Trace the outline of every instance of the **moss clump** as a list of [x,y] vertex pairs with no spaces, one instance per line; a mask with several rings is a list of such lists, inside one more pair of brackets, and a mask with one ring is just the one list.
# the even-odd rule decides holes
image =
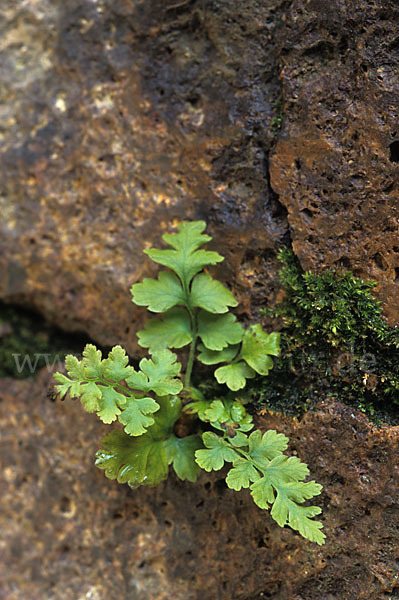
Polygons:
[[279,276],[285,293],[284,301],[273,311],[264,311],[280,318],[282,322],[281,339],[282,354],[266,380],[253,382],[251,397],[259,405],[297,414],[312,407],[320,400],[329,397],[349,403],[372,415],[386,419],[398,412],[399,396],[399,328],[389,328],[383,318],[380,303],[372,296],[371,291],[376,284],[353,276],[349,271],[337,272],[330,270],[317,274],[303,272],[297,259],[289,249],[283,249],[278,256],[283,265]]
[[11,377],[19,379],[23,379],[36,374],[41,367],[62,364],[67,353],[76,351],[81,345],[81,339],[61,332],[48,324],[37,314],[12,306],[0,303],[0,377]]

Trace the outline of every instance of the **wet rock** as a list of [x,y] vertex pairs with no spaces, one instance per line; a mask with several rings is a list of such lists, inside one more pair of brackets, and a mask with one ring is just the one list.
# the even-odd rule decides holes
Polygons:
[[84,0],[37,0],[34,4],[17,0],[2,0],[0,11],[2,19],[0,109],[1,118],[0,181],[1,236],[0,241],[0,298],[33,307],[67,330],[82,330],[102,344],[123,343],[131,353],[135,351],[135,331],[142,326],[144,312],[132,306],[129,291],[130,285],[155,271],[141,249],[159,243],[161,235],[182,219],[205,218],[215,239],[214,246],[227,257],[219,276],[230,283],[243,302],[245,315],[249,317],[277,293],[276,251],[288,238],[287,215],[269,186],[268,157],[274,136],[271,125],[280,88],[273,33],[280,24],[281,0],[252,4],[222,0],[213,3],[117,0],[113,2]]
[[378,430],[371,426],[365,416],[337,403],[321,404],[316,412],[308,415],[301,421],[265,413],[258,418],[260,429],[275,428],[291,437],[290,451],[309,464],[311,476],[325,486],[318,503],[322,508],[327,543],[322,547],[307,542],[288,528],[280,529],[266,512],[256,508],[247,491],[238,493],[228,489],[220,472],[209,477],[206,473],[197,484],[182,483],[173,476],[156,488],[132,490],[108,480],[93,466],[93,456],[102,435],[111,429],[83,411],[76,401],[54,402],[45,395],[50,375],[45,369],[35,381],[0,380],[0,486],[2,501],[0,512],[1,549],[0,576],[2,583],[1,597],[10,600],[68,600],[83,598],[118,600],[121,596],[141,600],[167,600],[172,597],[183,600],[250,600],[263,598],[303,600],[319,600],[345,598],[349,600],[379,600],[385,596],[395,597],[399,591],[397,576],[399,537],[398,473],[399,427],[386,427]]
[[382,300],[390,325],[399,322],[399,232],[398,228],[399,172],[399,151],[398,109],[399,79],[398,30],[399,6],[394,0],[380,3],[369,0],[332,1],[327,5],[316,0],[306,2],[299,0],[290,5],[284,26],[278,33],[282,69],[281,74],[284,102],[284,125],[271,162],[271,183],[287,210],[294,250],[305,269],[319,270],[329,267],[351,269],[356,275],[378,281],[377,295]]

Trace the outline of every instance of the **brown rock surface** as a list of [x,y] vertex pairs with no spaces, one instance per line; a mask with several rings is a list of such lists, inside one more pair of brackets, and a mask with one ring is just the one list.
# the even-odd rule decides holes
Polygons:
[[269,415],[258,418],[261,429],[274,428],[291,436],[291,450],[308,463],[312,476],[325,486],[319,499],[328,542],[322,548],[307,542],[290,530],[279,528],[266,512],[256,508],[247,492],[237,493],[227,489],[219,472],[194,484],[180,482],[173,476],[157,488],[132,490],[108,480],[93,465],[93,456],[101,436],[109,429],[84,412],[76,401],[53,402],[45,395],[50,375],[44,370],[37,380],[18,382],[11,380],[0,380],[0,489],[2,500],[0,511],[0,600],[118,600],[122,598],[141,600],[259,600],[266,598],[281,600],[377,600],[399,596],[399,540],[398,465],[399,427],[374,429],[364,416],[338,404],[325,404],[301,421]]
[[[244,304],[244,316],[253,317],[259,307],[276,298],[276,250],[292,236],[294,249],[306,270],[338,265],[379,282],[378,292],[391,323],[399,322],[398,196],[399,148],[397,97],[399,93],[397,39],[398,8],[395,1],[347,0],[332,3],[276,0],[259,1],[197,0],[172,1],[38,0],[3,0],[0,9],[1,34],[0,109],[0,299],[32,306],[66,329],[82,330],[103,344],[123,343],[132,354],[135,350],[135,332],[142,324],[143,314],[131,305],[128,288],[153,268],[142,256],[142,248],[159,241],[161,233],[183,218],[206,218],[218,249],[228,257],[218,275],[230,283]],[[274,144],[281,85],[284,99],[284,128],[274,154],[270,187],[269,156]]]
[[399,322],[399,106],[399,7],[396,0],[388,0],[382,3],[372,0],[334,0],[330,2],[296,0],[287,11],[285,25],[278,33],[282,69],[281,74],[284,102],[284,127],[271,162],[271,183],[287,210],[294,250],[305,269],[315,270],[330,267],[349,268],[362,277],[378,281],[377,292],[391,325]]
[[[397,98],[399,93],[398,6],[394,1],[317,0],[211,1],[69,0],[2,0],[0,8],[0,298],[38,308],[46,317],[66,329],[83,330],[105,346],[121,342],[132,354],[143,315],[131,303],[128,288],[152,270],[141,249],[159,243],[161,234],[183,218],[206,218],[216,248],[227,257],[217,276],[230,283],[243,304],[243,316],[253,317],[258,307],[276,296],[276,250],[292,236],[293,247],[305,268],[343,267],[379,282],[378,292],[391,323],[399,321],[398,201],[399,141]],[[363,416],[339,404],[323,404],[300,422],[267,414],[258,419],[262,429],[275,428],[291,437],[291,449],[309,465],[312,477],[325,486],[320,500],[328,543],[320,548],[281,528],[245,494],[228,490],[220,473],[189,485],[173,477],[155,489],[131,490],[108,480],[92,464],[101,437],[108,429],[72,402],[52,402],[46,396],[49,374],[44,371],[36,381],[0,380],[0,600],[262,600],[376,600],[399,597],[398,427],[374,429]],[[275,150],[269,182],[269,156],[275,141],[274,126],[282,81],[285,123]]]
[[273,139],[271,124],[279,88],[273,38],[283,0],[250,3],[245,1],[183,2],[116,0],[37,0],[30,4],[21,0],[1,0],[0,141],[0,298],[34,307],[65,329],[84,330],[102,344],[123,343],[131,353],[135,348],[135,333],[144,315],[131,305],[129,287],[152,269],[141,250],[160,241],[161,235],[180,219],[205,218],[219,250],[227,257],[220,277],[229,281],[244,302],[246,315],[251,316],[251,298],[255,309],[276,292],[276,249],[289,238],[285,213],[268,183],[268,155]]

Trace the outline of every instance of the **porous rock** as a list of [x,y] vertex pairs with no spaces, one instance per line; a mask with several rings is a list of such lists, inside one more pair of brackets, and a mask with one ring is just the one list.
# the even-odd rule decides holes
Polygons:
[[397,99],[399,94],[399,6],[395,0],[388,0],[382,3],[374,0],[333,0],[329,2],[295,0],[287,11],[284,27],[277,32],[284,104],[284,125],[271,162],[271,184],[287,210],[294,251],[305,269],[315,271],[327,268],[351,269],[357,276],[378,281],[377,293],[390,324],[399,323],[399,112]]
[[261,430],[273,428],[290,436],[290,449],[309,465],[311,476],[324,486],[322,494],[314,499],[323,509],[322,518],[327,541],[322,548],[305,540],[288,528],[280,529],[268,513],[255,507],[247,490],[237,493],[227,488],[221,472],[204,476],[195,484],[181,482],[173,475],[158,487],[133,490],[106,479],[103,472],[94,467],[93,456],[101,438],[110,428],[82,410],[77,401],[53,402],[46,394],[50,375],[45,369],[35,381],[0,380],[0,488],[2,500],[0,511],[0,600],[74,600],[78,599],[115,600],[126,597],[141,600],[203,600],[259,600],[263,598],[278,600],[377,600],[398,595],[399,528],[398,479],[399,427],[386,427],[378,430],[371,426],[365,416],[337,403],[326,403],[300,421],[266,413],[257,419]]
[[[1,3],[0,172],[0,298],[33,307],[67,330],[82,330],[103,344],[123,343],[132,354],[136,350],[135,331],[142,326],[144,312],[131,305],[129,286],[155,270],[142,255],[142,248],[159,243],[160,235],[182,219],[205,218],[215,239],[214,246],[227,257],[217,275],[230,284],[242,303],[242,315],[251,319],[266,302],[273,303],[278,292],[276,250],[292,238],[294,249],[305,269],[350,268],[358,275],[378,280],[378,294],[391,325],[399,321],[397,190],[399,150],[396,102],[398,91],[396,3],[348,0],[331,3],[275,0],[231,3],[226,0],[173,2],[128,0],[6,1]],[[282,116],[284,124],[269,173],[269,157]],[[282,85],[283,116],[278,108]]]
[[136,348],[135,332],[142,326],[144,312],[132,306],[128,287],[156,270],[141,250],[160,243],[161,235],[183,220],[205,218],[215,239],[214,247],[227,257],[217,275],[230,284],[243,303],[244,316],[253,317],[254,311],[277,293],[276,250],[289,239],[285,212],[269,187],[268,156],[274,137],[271,125],[280,88],[273,33],[280,22],[279,11],[283,1],[255,2],[219,0],[211,3],[201,1],[129,0],[38,0],[28,3],[22,0],[2,0],[0,10],[1,21],[0,152],[0,299],[36,308],[50,320],[69,330],[82,330],[102,344],[122,343],[132,354]]

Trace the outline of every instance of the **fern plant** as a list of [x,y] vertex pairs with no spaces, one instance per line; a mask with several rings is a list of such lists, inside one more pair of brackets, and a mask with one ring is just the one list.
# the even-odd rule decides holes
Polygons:
[[[160,272],[157,279],[147,279],[132,286],[133,302],[161,316],[150,319],[143,330],[138,333],[139,344],[148,350],[151,357],[142,359],[137,370],[130,366],[126,352],[119,346],[114,347],[106,359],[94,345],[86,345],[81,361],[71,355],[66,357],[67,374],[55,373],[56,389],[62,398],[68,393],[73,398],[79,398],[87,412],[95,412],[105,424],[118,420],[123,427],[112,432],[102,440],[102,447],[96,454],[96,464],[109,477],[134,488],[143,485],[156,485],[167,477],[170,464],[180,479],[195,482],[201,470],[220,470],[226,463],[230,465],[226,478],[226,485],[233,490],[248,488],[256,504],[263,509],[271,508],[271,515],[280,526],[289,525],[307,539],[323,545],[325,537],[321,523],[312,519],[322,511],[318,506],[303,506],[304,501],[320,493],[322,486],[313,481],[304,482],[309,473],[307,466],[298,459],[284,454],[289,438],[271,429],[263,434],[254,428],[252,418],[235,392],[245,387],[246,381],[257,374],[266,376],[273,365],[272,356],[279,356],[279,333],[265,333],[259,324],[244,328],[228,310],[238,304],[232,293],[203,269],[224,260],[220,254],[200,248],[212,239],[203,233],[206,226],[203,221],[180,223],[177,234],[164,234],[163,239],[172,248],[144,250],[152,260],[169,269]],[[191,376],[195,359],[206,365],[219,365],[214,374],[218,383],[227,385],[216,397],[207,398],[202,391],[191,386]],[[178,422],[184,414],[192,420],[190,434],[182,437],[176,434]],[[184,376],[176,355],[170,348],[179,350],[189,345]]]

